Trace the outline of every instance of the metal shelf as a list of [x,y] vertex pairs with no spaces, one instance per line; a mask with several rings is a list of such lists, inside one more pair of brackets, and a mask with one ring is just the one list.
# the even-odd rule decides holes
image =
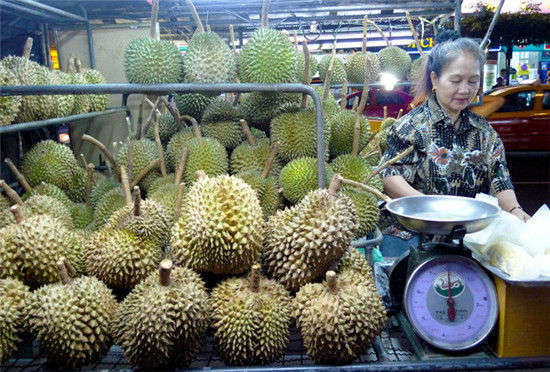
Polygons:
[[83,119],[87,119],[110,114],[127,111],[125,107],[121,106],[107,109],[103,111],[88,112],[88,113],[72,115],[64,117],[54,118],[36,121],[20,123],[10,124],[11,125],[0,126],[0,134],[31,130],[43,127],[48,126],[72,122]]

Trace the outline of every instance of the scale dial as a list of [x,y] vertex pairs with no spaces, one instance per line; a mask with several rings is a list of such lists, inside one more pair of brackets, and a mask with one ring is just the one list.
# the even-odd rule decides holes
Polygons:
[[429,259],[418,266],[411,274],[406,285],[404,295],[404,303],[406,314],[411,324],[418,335],[431,345],[447,350],[462,350],[470,348],[481,342],[490,332],[495,324],[497,317],[498,304],[494,285],[489,277],[476,262],[466,257],[455,255],[444,255]]

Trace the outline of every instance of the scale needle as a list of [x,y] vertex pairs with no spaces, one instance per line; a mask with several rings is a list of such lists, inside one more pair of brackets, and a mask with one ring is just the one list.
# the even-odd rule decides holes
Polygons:
[[451,286],[450,271],[451,270],[447,270],[448,278],[448,284],[447,282],[448,288],[448,297],[447,301],[448,307],[448,317],[449,321],[454,322],[456,313],[455,310],[454,304],[455,302],[452,296]]

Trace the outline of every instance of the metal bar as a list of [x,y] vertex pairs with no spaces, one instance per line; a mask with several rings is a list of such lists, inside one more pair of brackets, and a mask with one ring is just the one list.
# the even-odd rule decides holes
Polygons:
[[42,47],[43,51],[44,65],[49,66],[49,60],[50,62],[49,53],[49,46],[46,40],[47,40],[47,26],[44,22],[42,25]]
[[4,126],[0,126],[0,134],[14,132],[31,130],[47,126],[60,124],[99,116],[125,111],[125,107],[116,107],[118,108],[113,108],[103,111],[93,112],[82,114],[73,115],[65,117],[48,119],[44,120],[29,122],[13,124]]
[[37,8],[44,10],[62,17],[71,19],[75,21],[87,22],[87,19],[65,11],[31,0],[13,0],[20,3]]
[[312,97],[316,113],[317,156],[318,166],[318,188],[325,188],[325,142],[323,138],[323,115],[320,97],[312,87],[302,84],[257,84],[219,83],[217,84],[150,84],[103,84],[81,85],[47,85],[25,86],[0,86],[0,96],[13,95],[43,95],[66,94],[122,94],[151,93],[162,94],[198,92],[208,93],[216,92],[220,93],[233,92],[241,93],[254,91],[265,92],[277,92],[300,93],[308,94]]
[[425,354],[421,347],[420,343],[418,338],[414,332],[409,322],[406,318],[402,311],[401,311],[396,314],[396,317],[400,326],[412,347],[415,357],[419,360],[424,360]]
[[18,11],[19,12],[24,13],[35,16],[35,17],[51,19],[57,21],[62,21],[63,19],[59,17],[41,12],[37,10],[29,9],[25,7],[2,0],[0,0],[0,6],[13,9]]

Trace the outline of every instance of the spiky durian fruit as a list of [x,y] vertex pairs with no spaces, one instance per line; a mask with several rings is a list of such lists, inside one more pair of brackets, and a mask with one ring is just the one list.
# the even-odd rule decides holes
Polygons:
[[189,42],[189,45],[183,58],[184,77],[185,83],[224,83],[233,81],[236,73],[236,67],[234,55],[228,45],[214,32],[196,32]]
[[171,227],[171,221],[167,212],[163,206],[156,202],[151,200],[141,200],[138,186],[134,190],[134,205],[128,205],[114,212],[109,219],[105,227],[107,229],[111,228],[125,230],[129,231],[140,238],[145,238],[153,241],[161,247],[168,241]]
[[69,186],[73,171],[78,165],[73,153],[69,147],[50,140],[46,140],[40,142],[33,146],[31,150],[24,155],[21,168],[23,174],[32,187],[36,186],[43,182],[49,183],[59,187],[62,190]]
[[74,203],[70,208],[70,212],[72,219],[73,225],[75,229],[86,229],[90,226],[93,221],[94,212],[92,208],[88,207],[85,203]]
[[[154,192],[148,194],[148,199],[157,203],[161,205],[165,209],[170,222],[170,226],[172,226],[174,222],[174,218],[176,206],[179,190],[179,186],[173,183],[169,183],[158,187]],[[185,195],[185,189],[182,195]]]
[[[382,180],[378,174],[372,176],[373,172],[374,172],[372,167],[367,160],[361,157],[348,154],[337,157],[331,164],[332,170],[336,173],[340,174],[343,178],[349,179],[358,182],[364,182],[368,179],[369,180],[368,184],[373,187],[381,191],[383,190],[383,184]],[[347,189],[346,185],[343,189]]]
[[177,169],[177,167],[181,159],[183,152],[186,147],[187,142],[195,137],[193,129],[189,127],[186,127],[174,135],[170,140],[167,146],[166,150],[167,162],[173,169]]
[[323,189],[310,192],[298,205],[283,211],[279,211],[268,219],[262,262],[265,271],[289,290],[296,291],[303,285],[312,281],[322,276],[334,261],[341,258],[354,236],[357,226],[357,217],[351,200],[345,196],[336,196],[331,191]]
[[[58,219],[62,224],[68,228],[73,228],[72,220],[69,209],[58,200],[48,196],[38,194],[27,199],[21,206],[22,213],[26,217],[41,215],[47,214]],[[12,212],[8,209],[1,211],[0,214],[0,221],[2,221],[0,225],[2,227],[9,224],[15,223],[16,221]]]
[[[303,83],[305,79],[304,72],[305,74],[305,58],[302,47],[295,50],[295,81],[299,83]],[[314,56],[310,56],[310,64],[309,75],[310,81],[318,70],[318,64],[317,60]],[[304,82],[308,84],[312,81]]]
[[365,236],[374,231],[381,215],[377,203],[377,199],[369,192],[358,190],[351,188],[343,188],[342,193],[351,199],[355,207],[358,216],[359,226],[356,232],[356,237],[360,237]]
[[[334,56],[333,68],[331,78],[331,84],[341,84],[347,79],[346,70],[344,63],[338,56]],[[332,56],[333,55],[327,54],[320,59],[318,67],[321,80],[325,81],[326,76]]]
[[[316,116],[314,110],[310,109],[305,109],[295,112],[283,113],[272,120],[271,125],[271,137],[272,141],[277,141],[280,145],[280,149],[279,154],[280,158],[287,162],[297,158],[309,156],[316,156],[317,152]],[[324,121],[323,129],[323,133],[325,144],[325,148],[328,148],[331,132],[330,121]],[[326,160],[328,160],[328,150],[326,153]]]
[[[56,263],[60,256],[67,257],[71,263],[75,261],[75,252],[67,237],[71,231],[58,219],[46,214],[31,216],[25,219],[21,213],[18,222],[10,225],[0,230],[0,277],[12,277],[20,279],[25,283],[33,286],[55,282],[58,278]],[[19,212],[19,206],[11,207],[14,212]]]
[[212,97],[197,93],[189,93],[187,94],[176,94],[175,97],[176,105],[181,115],[188,115],[192,117],[199,122],[202,120],[202,116],[204,111],[208,104],[212,99]]
[[[90,105],[90,112],[101,111],[105,110],[109,102],[110,98],[109,94],[93,94],[89,95]],[[92,69],[86,69],[82,72],[85,77],[88,84],[106,84],[106,79],[100,71]]]
[[379,141],[380,149],[382,154],[384,153],[387,147],[386,141],[387,137],[387,132],[390,127],[396,122],[396,119],[391,117],[387,117],[381,124],[381,126],[379,136]]
[[[167,144],[171,137],[179,131],[180,129],[178,125],[173,116],[169,113],[165,113],[160,115],[158,119],[159,132],[159,136],[162,144]],[[146,135],[146,138],[153,140],[155,140],[154,129],[154,125],[149,125]]]
[[[304,157],[293,160],[283,167],[279,176],[279,182],[283,190],[284,197],[290,202],[294,204],[298,202],[307,194],[311,191],[317,189],[318,185],[317,166],[317,159],[312,157]],[[325,162],[325,181],[328,183],[332,177],[333,173],[331,166]]]
[[[55,95],[55,100],[56,108],[54,114],[55,117],[63,117],[68,116],[72,114],[74,108],[75,96],[73,95]],[[58,70],[53,70],[49,73],[55,75],[51,78],[55,81],[55,84],[64,85],[71,84],[72,80],[70,75],[62,71]]]
[[380,61],[376,53],[370,52],[363,53],[355,53],[349,56],[345,66],[348,80],[353,84],[363,84],[365,80],[365,69],[367,69],[366,73],[368,82],[372,83],[377,81],[380,70]]
[[114,212],[126,205],[126,200],[123,192],[121,187],[117,187],[110,190],[103,195],[98,201],[94,209],[93,228],[98,229],[102,227],[109,219]]
[[427,58],[427,54],[425,54],[418,58],[412,61],[409,73],[408,74],[408,80],[413,83],[417,83],[422,77],[423,70],[424,66],[424,62]]
[[213,138],[217,140],[226,148],[230,150],[234,149],[237,146],[243,141],[244,136],[242,132],[241,127],[238,121],[221,121],[217,122],[213,122],[202,125],[202,131],[205,136]]
[[260,270],[260,265],[253,265],[248,278],[233,278],[220,283],[211,293],[213,327],[215,328],[214,336],[217,349],[225,363],[229,365],[248,365],[267,364],[276,360],[283,355],[289,340],[289,329],[291,317],[290,307],[291,297],[284,287],[276,282],[262,277]]
[[171,173],[164,177],[162,177],[156,178],[151,184],[148,189],[148,196],[153,193],[157,191],[160,188],[168,184],[174,184],[175,182],[175,174]]
[[404,49],[394,46],[388,46],[378,51],[378,57],[380,61],[381,71],[393,74],[399,79],[405,78],[409,72],[411,65],[411,59],[408,53]]
[[239,75],[241,82],[258,83],[281,83],[292,82],[294,78],[294,60],[295,56],[294,49],[287,36],[280,31],[265,27],[256,30],[250,37],[246,45],[243,47],[239,56]]
[[30,190],[24,193],[21,197],[23,201],[27,200],[30,197],[37,195],[46,195],[56,199],[62,202],[62,204],[69,208],[71,207],[73,203],[63,191],[58,187],[52,184],[41,182],[40,184],[34,187]]
[[135,287],[121,304],[115,322],[113,334],[116,341],[123,349],[126,356],[132,364],[144,368],[157,369],[163,367],[185,367],[189,365],[198,351],[203,341],[205,331],[209,324],[210,306],[206,289],[199,275],[186,267],[176,267],[172,269],[172,263],[168,260],[163,260],[160,265],[160,273],[152,273]]
[[317,364],[343,364],[350,363],[369,348],[372,341],[382,330],[385,325],[387,317],[381,299],[376,290],[369,286],[359,284],[353,277],[360,274],[349,272],[337,276],[332,270],[326,273],[326,281],[322,284],[309,284],[300,289],[295,298],[295,313],[297,320],[297,325],[300,330],[307,352]]
[[[91,105],[90,100],[90,96],[81,94],[82,95],[74,95],[74,102],[73,107],[72,114],[77,114],[86,113],[90,111]],[[69,76],[69,83],[76,85],[84,85],[88,84],[86,77],[79,68],[78,71],[73,70]],[[75,67],[74,65],[71,66]],[[73,59],[70,60],[73,61]]]
[[[323,86],[315,86],[314,89],[319,95],[321,102],[325,121],[329,121],[332,116],[338,113],[342,110],[340,106],[333,93],[329,91],[325,93],[325,90]],[[309,95],[307,98],[307,108],[314,110],[314,104],[312,99]]]
[[117,310],[117,302],[110,290],[100,281],[93,277],[83,277],[71,279],[65,276],[62,283],[47,285],[36,290],[30,297],[27,312],[26,321],[39,343],[41,351],[49,361],[61,367],[77,368],[99,360],[107,352],[111,345],[111,330],[112,322]]
[[[0,125],[7,125],[11,124],[18,114],[21,106],[22,96],[2,96],[0,99]],[[3,86],[17,85],[19,83],[15,75],[9,70],[0,62],[0,85]]]
[[[328,119],[331,130],[330,143],[329,147],[331,157],[336,157],[340,155],[350,153],[352,149],[354,134],[354,128],[357,117],[355,112],[350,110],[340,110]],[[362,114],[359,119],[360,132],[359,135],[359,149],[361,149],[367,144],[370,133],[370,126],[368,121]]]
[[[230,164],[231,172],[234,174],[253,169],[262,170],[271,152],[271,142],[268,138],[256,140],[255,145],[245,141],[234,149],[231,154]],[[274,159],[274,161],[270,171],[270,175],[278,177],[282,167],[278,159]]]
[[[209,176],[215,176],[228,173],[228,158],[226,149],[220,142],[213,138],[200,137],[189,140],[186,145],[188,149],[188,154],[183,176],[184,181],[187,185],[191,185],[196,179],[196,173],[198,170],[202,170]],[[178,160],[178,164],[174,164],[174,168],[177,168],[180,158]]]
[[77,167],[72,170],[70,179],[67,185],[61,189],[66,193],[70,200],[76,203],[83,202],[85,198],[86,193],[86,189],[87,179],[88,178],[86,170],[80,167]]
[[205,124],[217,122],[222,121],[238,121],[241,115],[238,106],[236,106],[221,97],[218,97],[211,100],[204,110],[203,115],[201,120],[201,124]]
[[11,205],[11,203],[4,195],[0,194],[0,210],[3,210],[9,208]]
[[185,198],[180,217],[172,229],[171,245],[172,255],[176,262],[186,265],[196,270],[210,272],[217,274],[237,274],[248,270],[253,263],[259,256],[262,247],[263,231],[262,211],[255,191],[241,179],[233,176],[222,175],[215,177],[208,177],[199,172],[199,178],[190,188]]
[[335,270],[338,274],[342,274],[348,271],[351,271],[360,274],[358,277],[358,283],[370,286],[375,290],[376,290],[374,274],[368,261],[364,254],[354,247],[350,246],[339,261],[335,264]]
[[243,118],[252,126],[264,130],[268,130],[270,122],[277,114],[280,107],[289,104],[299,104],[301,101],[300,95],[284,93],[264,92],[254,92],[243,94],[240,99],[240,107]]
[[93,185],[91,193],[91,206],[95,209],[100,199],[109,191],[118,187],[122,187],[120,183],[111,178],[106,177]]
[[85,247],[86,261],[86,269],[88,273],[100,279],[111,288],[119,290],[130,290],[158,266],[162,255],[162,249],[155,241],[137,236],[128,230],[124,230],[103,228],[92,235]]
[[[133,170],[134,178],[138,176],[141,172],[145,170],[148,165],[159,157],[158,149],[155,142],[146,138],[142,138],[142,139],[130,141],[132,147],[133,161]],[[117,152],[115,155],[115,159],[119,166],[123,166],[128,170],[129,162],[129,150],[128,143],[125,143],[119,147]],[[151,170],[147,175],[158,176],[160,174],[158,167]],[[139,186],[144,189],[147,189],[146,176],[139,182]]]
[[30,293],[29,288],[17,279],[9,279],[0,279],[0,363],[8,359],[12,353],[17,350],[17,345],[21,340],[20,335],[25,331],[24,320],[24,314],[26,301]]
[[129,83],[148,84],[163,84],[181,82],[183,74],[183,66],[181,53],[173,43],[163,40],[155,40],[147,36],[130,41],[125,49],[124,58],[124,65],[126,77]]

